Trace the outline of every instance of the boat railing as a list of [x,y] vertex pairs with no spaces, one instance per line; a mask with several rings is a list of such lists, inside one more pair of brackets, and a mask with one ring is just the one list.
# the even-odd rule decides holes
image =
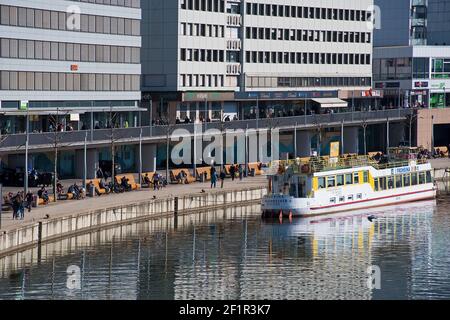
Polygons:
[[[402,159],[393,159],[392,161],[384,162],[377,161],[373,157],[361,155],[345,155],[335,158],[330,158],[329,156],[315,157],[298,158],[294,160],[282,160],[274,161],[269,165],[273,168],[277,168],[277,173],[280,174],[284,173],[288,168],[292,169],[294,173],[298,173],[309,174],[328,171],[370,166],[378,170],[388,169],[402,167],[410,165],[410,161]],[[423,164],[428,162],[424,159],[419,160],[415,160],[416,164]]]

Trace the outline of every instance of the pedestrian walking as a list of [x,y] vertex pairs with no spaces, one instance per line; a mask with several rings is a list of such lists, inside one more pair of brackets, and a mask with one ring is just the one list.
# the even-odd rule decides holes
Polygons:
[[217,172],[214,170],[211,175],[211,188],[216,188],[217,182]]
[[225,171],[222,169],[220,173],[221,186],[222,190],[224,186],[224,182],[226,177]]
[[236,174],[236,169],[234,165],[231,165],[230,168],[230,173],[232,181],[234,181]]
[[243,180],[243,176],[244,172],[242,164],[241,166],[240,164],[238,170],[239,174],[239,178],[241,182]]
[[28,210],[28,212],[32,212],[31,211],[33,200],[33,194],[30,192],[28,192],[25,198],[26,198],[26,206],[25,206]]

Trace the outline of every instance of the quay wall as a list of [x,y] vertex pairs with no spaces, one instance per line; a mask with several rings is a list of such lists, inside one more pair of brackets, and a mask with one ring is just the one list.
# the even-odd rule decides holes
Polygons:
[[42,220],[4,232],[0,236],[0,257],[5,255],[34,246],[40,247],[43,242],[49,242],[83,233],[95,231],[114,226],[138,222],[160,217],[175,216],[208,210],[214,210],[222,207],[247,205],[259,202],[267,192],[267,188],[263,187],[247,189],[190,195],[149,200],[131,205],[111,207],[93,211],[81,212],[79,214]]

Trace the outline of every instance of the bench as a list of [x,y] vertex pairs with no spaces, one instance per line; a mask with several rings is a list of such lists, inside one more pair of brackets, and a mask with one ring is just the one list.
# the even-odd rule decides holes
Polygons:
[[[37,205],[40,206],[45,204],[44,201],[44,199],[43,199],[39,197],[38,197],[37,201]],[[48,201],[49,203],[54,202],[54,196],[52,195],[47,196],[49,197],[49,201]]]
[[444,156],[447,157],[448,157],[449,153],[448,147],[444,146],[440,146],[442,147],[437,147],[433,148],[435,149],[435,152],[437,152],[437,148],[438,149],[443,152]]
[[262,175],[263,173],[263,172],[260,168],[261,163],[248,163],[248,165],[249,175],[254,169],[254,175]]
[[196,180],[190,173],[189,169],[183,168],[185,169],[174,169],[170,171],[170,178],[172,183],[179,183],[177,179],[177,177],[183,170],[186,174],[186,182],[188,183],[192,183],[196,181]]
[[115,180],[118,185],[121,185],[121,180],[124,176],[125,177],[128,179],[128,183],[131,187],[131,190],[137,190],[141,188],[141,185],[135,182],[135,179],[133,174],[120,174],[122,175],[117,175],[115,176]]
[[205,180],[203,181],[210,181],[211,179],[211,167],[203,167],[201,168],[197,168],[196,170],[196,174],[197,180],[202,181],[201,177],[205,177]]
[[[157,172],[144,172],[146,173],[142,173],[141,179],[142,183],[142,187],[149,188],[153,183],[153,178],[156,173]],[[143,179],[147,176],[150,181],[150,184],[144,183],[145,179]]]
[[[100,180],[102,179],[92,179],[87,182],[87,184],[92,183],[96,189],[97,189],[101,196],[108,193],[106,189],[100,187]],[[86,191],[89,192],[89,190]]]

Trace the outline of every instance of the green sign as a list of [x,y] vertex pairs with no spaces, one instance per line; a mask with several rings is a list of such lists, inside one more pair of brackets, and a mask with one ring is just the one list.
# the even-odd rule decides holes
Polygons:
[[19,110],[25,111],[28,110],[28,101],[21,101],[19,106]]

